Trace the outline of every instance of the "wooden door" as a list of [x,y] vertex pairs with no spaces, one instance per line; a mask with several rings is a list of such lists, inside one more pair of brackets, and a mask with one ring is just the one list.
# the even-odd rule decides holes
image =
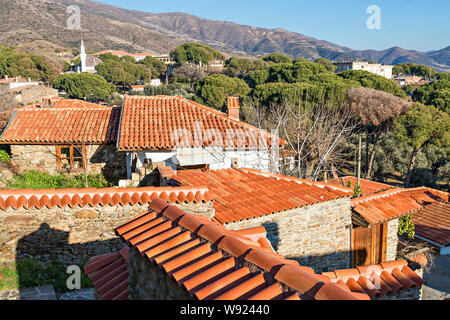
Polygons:
[[373,226],[369,228],[359,227],[352,229],[351,252],[351,261],[352,267],[374,265],[386,261],[387,233],[387,223]]

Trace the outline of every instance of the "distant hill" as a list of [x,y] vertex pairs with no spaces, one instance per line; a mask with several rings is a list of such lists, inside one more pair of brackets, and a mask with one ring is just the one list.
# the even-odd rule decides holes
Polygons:
[[386,64],[393,64],[409,62],[431,66],[438,71],[450,71],[450,47],[430,52],[421,52],[395,47],[381,51],[371,50],[358,51],[335,44],[282,29],[267,29],[241,25],[234,23],[209,20],[182,13],[174,13],[156,14],[124,9],[87,0],[0,0],[0,43],[6,45],[16,45],[35,40],[45,40],[65,48],[75,48],[79,46],[80,32],[66,29],[66,5],[77,5],[81,7],[85,42],[89,51],[98,51],[106,49],[114,49],[138,52],[142,51],[158,53],[166,53],[183,42],[192,41],[205,43],[228,54],[253,56],[278,52],[312,60],[322,57],[334,60],[361,58]]

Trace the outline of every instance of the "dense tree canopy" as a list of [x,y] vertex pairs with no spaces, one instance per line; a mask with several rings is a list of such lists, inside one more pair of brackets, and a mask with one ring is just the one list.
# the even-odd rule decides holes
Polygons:
[[227,97],[232,95],[243,96],[247,95],[250,91],[250,89],[246,83],[242,79],[229,77],[225,75],[215,74],[204,78],[197,83],[195,87],[196,99],[199,102],[220,110],[224,105]]
[[16,53],[12,48],[0,47],[0,74],[6,75],[10,77],[19,77],[30,78],[33,80],[43,81],[52,83],[63,69],[62,65],[45,57],[29,53]]
[[432,78],[436,76],[436,72],[430,67],[423,65],[419,65],[411,63],[405,63],[401,64],[398,64],[394,66],[393,70],[393,74],[396,75],[402,74],[405,75],[413,75],[425,77],[430,78]]
[[395,126],[395,136],[398,142],[412,148],[412,153],[409,167],[404,186],[408,187],[411,180],[412,173],[415,167],[415,163],[418,151],[425,147],[431,146],[435,146],[444,150],[448,150],[450,146],[450,117],[447,113],[443,112],[432,106],[428,106],[417,103],[410,107],[406,113],[396,118],[394,122]]
[[276,64],[283,63],[292,63],[293,61],[291,57],[280,53],[275,53],[271,54],[262,58],[263,60],[267,62],[271,62]]
[[440,110],[446,112],[450,115],[450,80],[438,80],[419,87],[414,91],[413,95],[413,99],[418,102],[429,105],[435,106]]
[[265,62],[259,59],[254,60],[247,58],[232,57],[227,60],[225,66],[227,71],[226,72],[228,76],[235,77],[243,77],[250,72],[260,70],[266,66]]
[[392,94],[400,97],[405,98],[406,96],[405,92],[393,81],[388,79],[381,76],[376,75],[366,71],[356,70],[347,71],[337,74],[345,79],[352,80],[359,82],[363,87],[370,88],[391,93]]
[[170,54],[173,60],[180,65],[182,65],[188,62],[199,64],[206,64],[212,60],[217,59],[224,60],[223,56],[220,52],[209,47],[209,46],[197,43],[185,43],[174,50]]
[[323,65],[327,70],[328,71],[333,72],[335,71],[337,67],[329,60],[324,58],[320,58],[315,61],[315,62]]
[[167,70],[167,65],[163,62],[151,56],[147,56],[144,60],[140,61],[140,63],[148,67],[151,71],[152,75],[154,78],[159,76],[164,72]]
[[439,80],[446,80],[450,81],[450,73],[448,72],[443,72],[441,73],[437,73],[436,75],[436,79]]
[[98,74],[108,81],[116,85],[128,86],[136,84],[140,81],[144,82],[144,83],[149,81],[151,77],[151,70],[146,66],[142,64],[138,64],[128,61],[123,62],[112,59],[97,65],[96,68]]
[[115,91],[115,87],[113,84],[109,83],[103,78],[101,76],[87,73],[76,74],[78,73],[74,73],[70,74],[64,74],[59,76],[54,82],[54,88],[65,91],[71,98],[93,100],[106,100],[109,95]]

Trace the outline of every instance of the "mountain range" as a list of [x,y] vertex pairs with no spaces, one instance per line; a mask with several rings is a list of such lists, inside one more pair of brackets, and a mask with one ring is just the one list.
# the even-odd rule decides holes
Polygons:
[[380,51],[374,50],[355,50],[332,43],[282,29],[267,29],[226,22],[209,20],[183,13],[169,13],[157,14],[125,9],[88,0],[0,0],[0,45],[17,46],[38,40],[45,41],[65,49],[78,49],[81,36],[80,30],[71,30],[67,28],[67,20],[70,15],[67,11],[67,6],[76,5],[81,8],[81,19],[83,34],[87,49],[92,52],[107,49],[124,50],[132,52],[166,53],[184,42],[199,42],[212,46],[228,55],[255,56],[277,52],[312,60],[322,57],[332,60],[343,60],[360,58],[385,64],[412,63],[428,65],[438,71],[450,72],[450,46],[437,51],[421,52],[395,47]]

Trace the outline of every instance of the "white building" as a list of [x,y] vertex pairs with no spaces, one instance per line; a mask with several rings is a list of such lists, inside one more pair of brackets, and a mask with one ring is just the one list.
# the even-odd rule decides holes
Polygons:
[[355,61],[353,62],[337,62],[333,63],[337,68],[335,72],[337,73],[346,71],[351,70],[360,70],[367,71],[374,74],[384,77],[388,79],[392,79],[393,75],[393,65],[383,65],[376,63],[372,63],[360,61]]
[[127,173],[128,179],[147,163],[162,163],[176,170],[191,169],[195,168],[212,170],[242,167],[268,171],[275,167],[272,163],[276,163],[279,159],[279,147],[286,143],[273,135],[243,122],[239,121],[239,99],[234,97],[228,98],[228,114],[210,108],[180,97],[162,96],[145,97],[139,96],[126,96],[122,110],[117,147],[119,151],[127,152]]

